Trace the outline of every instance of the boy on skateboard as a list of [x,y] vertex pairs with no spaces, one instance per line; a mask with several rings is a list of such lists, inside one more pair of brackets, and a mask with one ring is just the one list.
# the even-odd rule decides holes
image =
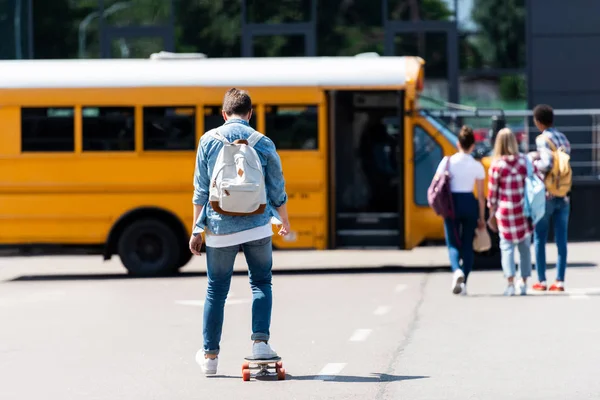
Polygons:
[[[267,359],[277,357],[277,353],[269,346],[272,303],[272,231],[271,222],[273,217],[281,223],[278,234],[283,236],[289,233],[290,227],[287,210],[287,197],[280,159],[273,142],[267,137],[256,132],[249,124],[252,113],[252,101],[247,92],[233,88],[225,94],[222,111],[225,122],[222,126],[203,135],[198,146],[194,178],[194,220],[193,231],[189,244],[190,251],[195,255],[201,255],[202,237],[201,232],[205,232],[208,285],[204,307],[203,330],[204,342],[203,355],[198,351],[197,359],[205,374],[216,374],[224,314],[224,307],[230,286],[235,258],[241,246],[248,264],[250,283],[253,295],[252,306],[252,356],[258,359]],[[246,214],[224,210],[239,193],[221,188],[230,187],[221,184],[227,180],[227,185],[234,185],[245,179],[256,179],[262,180],[253,186],[265,191],[252,196],[246,192],[243,196],[236,198],[237,203],[230,207],[247,210],[249,205],[239,204],[246,198],[265,198],[265,203],[255,210]],[[219,170],[230,167],[231,163],[224,166],[220,164],[233,148],[248,164],[262,165],[262,175],[260,169],[244,168],[242,164],[227,178]],[[218,196],[230,196],[224,202]],[[225,145],[229,151],[222,152]]]

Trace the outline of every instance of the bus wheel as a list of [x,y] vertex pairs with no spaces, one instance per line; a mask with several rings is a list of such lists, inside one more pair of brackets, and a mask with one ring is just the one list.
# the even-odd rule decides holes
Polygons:
[[118,244],[118,253],[122,262],[130,275],[139,276],[158,276],[170,274],[174,272],[178,269],[181,258],[181,247],[176,234],[168,225],[157,219],[142,219],[134,222],[125,229],[119,239]]
[[176,267],[174,271],[178,271],[181,268],[188,264],[191,259],[192,259],[193,255],[187,246],[186,242],[186,246],[181,248],[179,260]]

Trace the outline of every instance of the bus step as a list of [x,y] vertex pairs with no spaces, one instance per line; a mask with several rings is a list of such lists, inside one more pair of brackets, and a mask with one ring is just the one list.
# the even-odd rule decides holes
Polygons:
[[398,230],[388,229],[370,229],[366,230],[360,229],[356,229],[352,230],[338,230],[336,237],[336,247],[398,247],[400,243],[400,235]]
[[336,229],[339,230],[393,230],[398,229],[399,223],[399,213],[338,213],[336,216]]

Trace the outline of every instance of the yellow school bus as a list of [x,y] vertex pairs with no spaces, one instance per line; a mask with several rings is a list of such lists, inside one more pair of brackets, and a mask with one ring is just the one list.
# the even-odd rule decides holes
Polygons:
[[319,249],[353,247],[391,247],[409,250],[425,241],[443,239],[443,223],[427,205],[426,189],[442,156],[454,153],[458,139],[445,125],[418,108],[418,96],[424,84],[424,60],[417,57],[310,57],[302,58],[44,60],[0,61],[0,245],[76,245],[98,249],[106,260],[117,254],[131,275],[155,275],[175,272],[192,258],[187,245],[192,226],[192,187],[196,148],[202,133],[223,123],[219,109],[225,91],[233,86],[250,91],[255,109],[250,124],[275,142],[282,160],[288,195],[292,233],[284,239],[275,236],[274,247],[281,249]]

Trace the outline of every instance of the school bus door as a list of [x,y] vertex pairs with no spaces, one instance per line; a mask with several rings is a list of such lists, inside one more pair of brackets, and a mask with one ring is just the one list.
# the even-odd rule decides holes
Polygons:
[[411,249],[419,245],[424,241],[429,240],[436,241],[444,239],[443,220],[435,214],[428,204],[427,197],[427,190],[438,166],[444,156],[456,153],[457,139],[456,135],[432,117],[420,112],[410,112],[405,119],[405,136],[404,140],[405,154],[404,183],[405,241],[405,249]]

